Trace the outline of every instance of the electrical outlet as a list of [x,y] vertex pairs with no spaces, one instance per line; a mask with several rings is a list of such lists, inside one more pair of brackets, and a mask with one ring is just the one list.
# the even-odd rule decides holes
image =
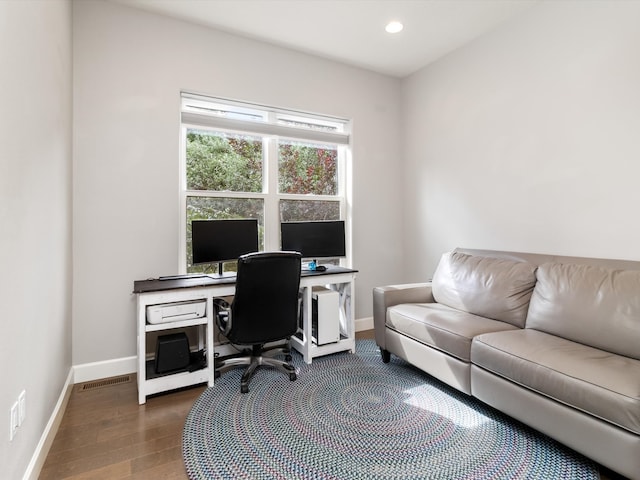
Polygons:
[[19,420],[18,402],[15,402],[12,406],[10,412],[10,441],[12,441],[15,436],[17,432]]
[[26,392],[24,389],[20,394],[18,398],[18,407],[19,417],[18,426],[20,426],[24,423],[26,415]]

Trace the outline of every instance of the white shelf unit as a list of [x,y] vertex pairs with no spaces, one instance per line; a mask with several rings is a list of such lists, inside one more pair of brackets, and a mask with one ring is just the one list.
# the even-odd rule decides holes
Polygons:
[[[203,383],[213,386],[214,382],[214,371],[213,312],[212,297],[233,294],[234,285],[214,285],[212,286],[197,286],[157,291],[151,291],[137,294],[137,348],[138,362],[137,375],[139,404],[145,404],[147,396],[175,389]],[[198,350],[206,350],[206,366],[198,370],[174,373],[150,377],[147,370],[147,334],[151,332],[160,332],[173,329],[189,328],[194,326],[198,327]],[[205,316],[197,319],[179,321],[156,324],[148,324],[146,318],[146,306],[175,303],[194,300],[206,300]]]
[[[355,352],[355,317],[353,296],[356,271],[347,269],[340,269],[339,273],[333,273],[320,275],[302,276],[300,284],[303,296],[302,303],[302,327],[295,336],[291,338],[291,346],[302,354],[305,363],[312,363],[312,359],[319,356],[345,351]],[[313,286],[321,286],[339,292],[339,298],[340,340],[336,342],[317,346],[312,337],[312,290]]]
[[[213,279],[186,279],[179,288],[166,288],[170,284],[157,280],[141,281],[135,282],[134,287],[137,297],[137,314],[138,396],[139,404],[145,404],[147,396],[163,392],[206,382],[211,388],[214,383],[214,343],[213,298],[232,296],[235,292],[234,279],[211,280]],[[305,363],[311,363],[313,358],[342,351],[355,352],[355,321],[353,295],[355,278],[357,271],[346,268],[329,266],[327,271],[322,273],[303,272],[300,283],[303,297],[302,326],[291,340],[291,346],[302,354]],[[206,367],[192,372],[182,372],[151,377],[147,375],[147,333],[199,326],[198,349],[206,349]],[[313,286],[321,286],[339,292],[340,341],[319,346],[312,339],[312,290]],[[146,306],[176,303],[195,300],[206,300],[205,316],[197,319],[155,324],[149,324],[146,320]],[[142,290],[136,290],[137,283],[147,284]],[[225,345],[221,345],[218,351],[223,352]]]

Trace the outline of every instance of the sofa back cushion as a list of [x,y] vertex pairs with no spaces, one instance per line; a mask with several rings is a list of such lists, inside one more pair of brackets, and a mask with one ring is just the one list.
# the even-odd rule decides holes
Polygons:
[[536,281],[535,272],[536,267],[528,263],[490,257],[474,256],[450,251],[442,256],[432,282],[432,292],[436,302],[477,315],[510,323],[521,328],[524,327],[530,299]]
[[573,264],[547,263],[538,267],[536,284],[531,301],[526,324],[526,328],[532,328],[611,352],[640,360],[640,271],[607,269],[594,266]]

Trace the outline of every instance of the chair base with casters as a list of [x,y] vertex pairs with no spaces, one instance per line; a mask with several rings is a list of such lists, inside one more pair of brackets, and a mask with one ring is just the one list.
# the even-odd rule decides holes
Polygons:
[[[268,366],[273,367],[289,375],[289,381],[295,381],[297,378],[295,367],[290,363],[292,359],[289,348],[276,347],[264,350],[263,345],[253,345],[251,354],[246,356],[233,357],[215,361],[215,378],[218,378],[221,374],[238,366],[247,366],[247,367],[241,379],[241,393],[247,393],[249,389],[249,383],[255,372],[259,366]],[[285,360],[278,359],[271,356],[278,353],[286,353]]]

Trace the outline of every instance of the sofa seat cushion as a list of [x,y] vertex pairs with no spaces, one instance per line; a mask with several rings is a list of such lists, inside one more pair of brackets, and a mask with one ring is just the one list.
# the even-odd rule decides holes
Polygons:
[[469,363],[470,355],[471,341],[473,337],[482,333],[516,329],[517,327],[507,323],[482,317],[436,303],[413,303],[397,305],[389,308],[387,312],[386,326],[429,346],[449,354]]
[[532,329],[484,334],[474,338],[471,349],[472,363],[484,369],[555,400],[640,435],[640,361],[604,351]]
[[536,282],[535,272],[536,267],[528,263],[504,259],[471,255],[455,252],[450,252],[442,255],[432,281],[432,289],[435,302],[477,315],[509,323],[522,328],[524,327],[530,299]]

